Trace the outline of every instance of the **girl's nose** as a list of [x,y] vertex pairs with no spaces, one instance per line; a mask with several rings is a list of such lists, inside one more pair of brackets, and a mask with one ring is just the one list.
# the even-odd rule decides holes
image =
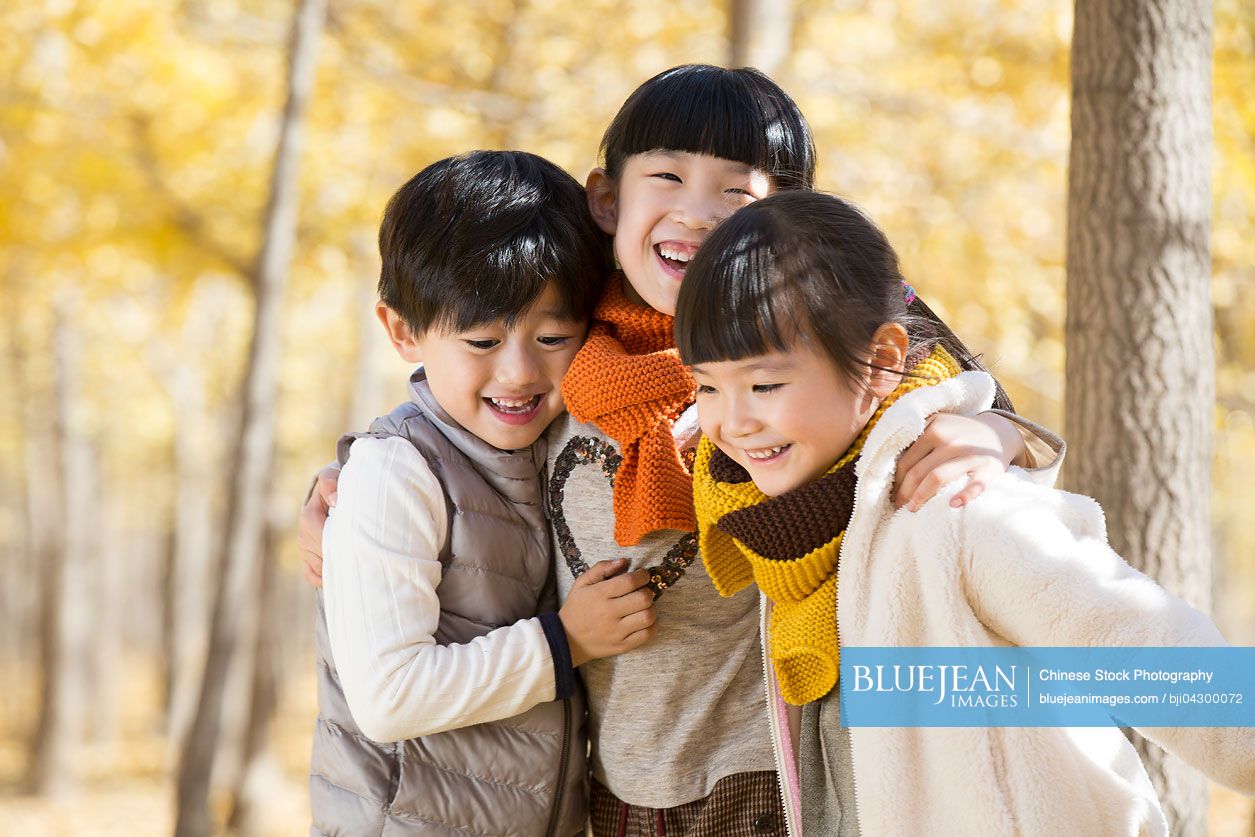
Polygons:
[[759,423],[741,399],[731,399],[725,408],[723,420],[723,426],[725,434],[734,437],[746,435],[759,429]]
[[717,196],[691,193],[680,197],[672,216],[679,222],[690,229],[710,231],[727,216],[729,210],[721,195]]

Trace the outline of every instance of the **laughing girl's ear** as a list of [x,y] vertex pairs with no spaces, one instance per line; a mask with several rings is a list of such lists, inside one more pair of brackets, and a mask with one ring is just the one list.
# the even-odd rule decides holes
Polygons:
[[617,195],[613,182],[603,168],[594,168],[589,174],[586,180],[586,192],[589,211],[595,221],[602,231],[609,235],[614,235],[617,227]]

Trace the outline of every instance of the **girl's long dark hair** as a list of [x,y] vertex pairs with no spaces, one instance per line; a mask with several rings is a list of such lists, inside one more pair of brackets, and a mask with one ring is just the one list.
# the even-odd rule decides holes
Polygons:
[[[830,356],[844,374],[856,381],[868,367],[866,352],[877,329],[886,322],[900,322],[910,337],[907,368],[941,344],[964,369],[987,371],[978,358],[917,295],[909,304],[898,258],[884,233],[855,205],[835,196],[803,190],[776,194],[741,209],[715,229],[689,265],[677,300],[676,339],[682,360],[688,365],[747,358],[773,351],[785,351],[797,340],[812,341]],[[994,406],[1010,411],[1013,405],[997,379]]]

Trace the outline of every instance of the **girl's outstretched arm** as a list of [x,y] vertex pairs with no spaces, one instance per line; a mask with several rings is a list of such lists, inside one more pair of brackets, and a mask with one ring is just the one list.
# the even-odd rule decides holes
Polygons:
[[[996,634],[1018,646],[1153,647],[1211,647],[1228,645],[1211,619],[1130,566],[1107,544],[1101,508],[1092,499],[1010,480],[964,512],[959,549],[963,559],[964,589],[976,618]],[[1202,727],[1138,728],[1139,732],[1215,780],[1245,794],[1255,796],[1255,727]]]

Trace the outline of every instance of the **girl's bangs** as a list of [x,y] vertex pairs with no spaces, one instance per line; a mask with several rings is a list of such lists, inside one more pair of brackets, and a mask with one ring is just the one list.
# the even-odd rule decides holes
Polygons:
[[782,189],[808,187],[814,162],[805,121],[782,90],[772,94],[773,81],[742,76],[731,70],[686,67],[677,69],[643,86],[627,103],[611,125],[603,141],[602,153],[608,167],[632,155],[658,150],[666,150],[702,154],[743,163],[777,178]]
[[[681,304],[677,311],[677,345],[684,363],[691,364],[740,360],[776,351],[786,351],[800,336],[802,323],[807,319],[802,306],[774,280],[777,268],[770,246],[759,234],[738,235],[727,226],[734,223],[736,216],[713,234],[703,247],[715,246],[721,255],[699,267],[695,276],[691,265],[685,278]],[[732,235],[719,236],[722,231]]]

